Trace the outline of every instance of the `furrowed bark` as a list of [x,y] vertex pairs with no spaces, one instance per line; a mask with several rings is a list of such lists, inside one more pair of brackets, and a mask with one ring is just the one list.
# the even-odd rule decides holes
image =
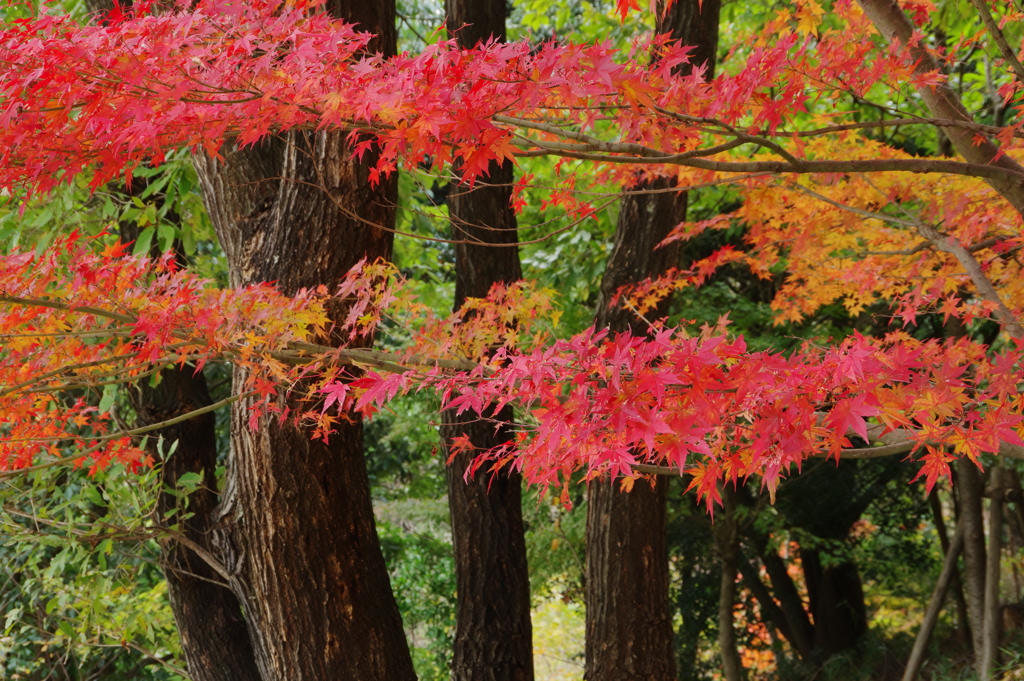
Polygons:
[[[657,479],[652,486],[640,480],[629,493],[620,493],[617,481],[595,480],[588,487],[586,571],[586,678],[591,681],[674,679],[673,634],[668,605],[668,574],[666,536],[666,481]],[[674,226],[686,218],[686,193],[670,193],[630,195],[623,198],[612,253],[601,285],[595,324],[615,332],[647,333],[647,322],[622,306],[611,304],[619,288],[656,276],[679,263],[678,243],[665,248],[656,248]],[[713,74],[718,34],[719,1],[676,0],[667,14],[659,14],[658,30],[695,47],[691,63],[707,65],[706,78]],[[661,178],[640,186],[657,189],[670,188],[670,181]],[[668,314],[667,300],[654,313],[655,318]]]
[[[943,127],[943,131],[951,141],[955,149],[969,164],[988,165],[1016,173],[1024,171],[1023,167],[1007,155],[996,159],[1000,149],[987,138],[981,138],[975,133],[962,127]],[[859,4],[885,39],[891,41],[897,40],[904,45],[909,45],[915,28],[895,0],[858,0]],[[934,118],[974,122],[951,87],[943,82],[933,86],[929,85],[917,87],[918,94]],[[1008,174],[1004,177],[995,176],[986,178],[987,183],[1004,197],[1018,212],[1024,215],[1024,186],[1020,180]],[[914,73],[921,74],[939,71],[939,65],[924,44],[919,44],[909,49],[917,64]]]
[[982,497],[983,487],[982,476],[973,462],[966,459],[961,459],[956,462],[957,482],[959,494],[959,523],[964,523],[964,580],[971,631],[972,648],[974,655],[975,667],[981,677],[981,665],[984,654],[985,552],[985,534],[982,513]]
[[[192,550],[171,539],[165,545],[162,557],[170,601],[190,676],[193,681],[250,681],[259,677],[252,646],[238,599],[211,566]],[[208,538],[213,514],[217,503],[215,415],[209,413],[157,431],[167,449],[176,440],[177,448],[162,464],[161,481],[164,486],[173,488],[184,473],[201,473],[203,484],[188,496],[188,507],[179,509],[192,515],[180,522],[179,533],[209,551]],[[164,369],[158,386],[140,385],[131,398],[141,424],[160,422],[211,403],[204,377],[189,367]],[[179,503],[176,497],[165,492],[158,499],[157,512],[160,518]]]
[[[529,584],[521,503],[521,475],[508,469],[494,475],[482,469],[471,481],[463,478],[474,457],[473,452],[461,451],[446,469],[458,595],[452,673],[454,681],[532,681],[534,676]],[[455,310],[460,309],[468,297],[485,297],[495,283],[508,284],[523,278],[516,244],[518,237],[516,218],[511,205],[512,163],[492,163],[487,176],[471,191],[466,185],[453,184],[448,200],[456,260]],[[470,47],[490,39],[505,39],[505,0],[447,0],[448,28],[462,46]],[[513,415],[511,406],[496,414],[446,412],[440,435],[449,444],[457,437],[467,436],[477,452],[509,442]]]
[[[348,680],[408,681],[416,678],[377,536],[362,445],[362,423],[356,415],[340,423],[327,442],[311,440],[309,432],[269,416],[254,429],[248,426],[251,398],[237,403],[232,413],[232,449],[216,537],[220,557],[231,574],[231,585],[243,604],[261,675],[265,681]],[[388,257],[391,251],[396,185],[394,176],[371,188],[367,181],[372,155],[361,163],[353,160],[341,133],[292,133],[243,149],[226,149],[223,161],[196,158],[208,209],[228,259],[232,286],[272,281],[287,295],[314,285],[336,286],[348,269],[362,258]],[[379,36],[368,50],[392,54],[395,48],[394,4],[388,1],[377,3],[333,2],[330,10]],[[236,391],[243,376],[236,372]]]

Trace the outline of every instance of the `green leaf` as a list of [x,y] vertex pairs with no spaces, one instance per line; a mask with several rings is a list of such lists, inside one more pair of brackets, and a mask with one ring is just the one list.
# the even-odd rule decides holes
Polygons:
[[149,252],[155,231],[153,227],[148,227],[141,232],[136,240],[133,250],[133,255],[145,255]]
[[98,407],[100,413],[109,413],[114,404],[117,394],[118,385],[106,385],[103,389],[103,393],[100,401]]
[[187,472],[179,477],[177,481],[177,487],[185,488],[191,491],[197,487],[202,483],[203,477],[201,473],[191,472]]

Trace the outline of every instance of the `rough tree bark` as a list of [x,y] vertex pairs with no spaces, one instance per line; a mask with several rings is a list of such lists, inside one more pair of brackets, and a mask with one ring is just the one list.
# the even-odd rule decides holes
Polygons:
[[[328,443],[311,440],[307,431],[269,417],[255,431],[247,426],[249,399],[236,404],[232,414],[232,446],[227,483],[215,535],[220,558],[229,571],[231,586],[242,602],[263,681],[347,680],[404,681],[416,678],[376,532],[362,441],[362,422],[356,417],[340,424]],[[226,254],[232,286],[272,281],[285,293],[316,285],[335,286],[358,259],[390,256],[396,189],[395,177],[372,189],[367,181],[370,158],[361,163],[352,159],[342,133],[293,133],[244,149],[225,149],[223,162],[201,157],[196,160],[209,212]],[[378,36],[369,51],[395,53],[394,2],[364,3],[335,0],[328,9]]]
[[[259,677],[253,650],[239,600],[210,563],[181,541],[171,538],[163,544],[162,565],[168,588],[168,595],[191,681],[250,681]],[[178,531],[186,540],[211,556],[213,550],[209,536],[218,499],[216,478],[217,456],[215,414],[207,413],[157,431],[152,435],[163,439],[165,452],[176,442],[174,453],[161,461],[161,483],[164,489],[175,487],[183,474],[202,474],[202,484],[187,496],[187,508],[178,508],[188,514],[179,524]],[[212,404],[205,376],[191,367],[173,367],[163,370],[155,387],[144,381],[132,387],[128,394],[140,425],[159,423]],[[159,518],[164,518],[181,503],[175,495],[162,491],[158,498],[156,510]],[[123,222],[119,225],[120,239],[125,242],[135,242],[141,230],[136,222]],[[138,177],[127,193],[142,194],[149,180]],[[151,438],[149,449],[157,458],[157,439]],[[179,248],[176,253],[180,264],[185,265],[185,257]],[[179,220],[173,210],[167,216],[173,223]],[[154,243],[151,255],[160,255]]]
[[[620,493],[614,480],[592,480],[588,490],[586,569],[586,678],[591,681],[642,680],[658,681],[675,678],[672,625],[668,605],[668,573],[666,539],[666,481],[638,482],[630,493]],[[618,288],[658,275],[678,264],[679,247],[655,248],[676,224],[685,219],[687,196],[681,191],[655,194],[632,194],[623,198],[613,248],[601,286],[595,324],[615,332],[647,333],[646,323],[629,310],[609,306]],[[713,74],[718,35],[719,0],[704,0],[702,7],[697,0],[676,0],[667,14],[659,13],[658,30],[696,48],[691,57],[693,64],[707,63],[706,78]],[[635,188],[665,189],[672,186],[668,180],[658,179]],[[663,317],[667,312],[667,300],[654,314]]]
[[[534,678],[530,597],[521,502],[521,475],[511,472],[493,476],[482,470],[468,483],[462,475],[473,459],[472,452],[461,451],[446,469],[458,593],[452,672],[453,681],[530,681]],[[460,309],[468,297],[485,297],[494,283],[509,283],[522,279],[516,219],[511,203],[512,163],[492,163],[487,175],[471,192],[467,187],[453,184],[448,200],[456,262],[455,310]],[[448,30],[462,46],[471,47],[481,41],[505,38],[506,0],[447,0]],[[465,435],[479,452],[507,442],[511,436],[512,409],[508,406],[497,415],[446,412],[440,435],[447,442]]]
[[[170,602],[191,679],[195,681],[251,681],[259,678],[252,646],[238,599],[212,567],[192,550],[171,539],[165,545],[162,557]],[[184,473],[202,473],[202,485],[188,496],[187,519],[180,521],[178,531],[189,540],[207,551],[211,551],[208,540],[212,515],[217,504],[215,468],[217,464],[215,416],[209,413],[157,431],[168,446],[177,440],[177,449],[161,463],[161,483],[172,488]],[[203,374],[195,374],[191,367],[165,369],[157,386],[140,385],[131,399],[141,424],[157,423],[212,404]],[[158,499],[157,512],[161,518],[178,504],[176,496],[163,492]]]

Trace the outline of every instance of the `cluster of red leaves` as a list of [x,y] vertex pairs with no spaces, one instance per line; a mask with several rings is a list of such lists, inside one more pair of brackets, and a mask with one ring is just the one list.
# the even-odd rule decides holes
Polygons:
[[148,379],[165,366],[188,363],[198,369],[209,360],[229,359],[249,370],[240,391],[261,394],[265,403],[283,386],[293,382],[294,369],[274,356],[325,325],[324,292],[304,292],[293,298],[286,298],[267,285],[232,291],[219,290],[187,270],[178,269],[170,256],[156,260],[128,255],[123,246],[107,246],[72,235],[62,238],[41,254],[15,253],[0,258],[0,302],[5,308],[0,318],[0,470],[29,466],[37,456],[77,453],[99,465],[115,459],[135,464],[146,457],[117,427],[112,430],[113,413],[97,408],[99,393],[107,386]]
[[[839,455],[851,432],[866,437],[868,417],[891,429],[905,427],[922,450],[928,484],[949,470],[940,443],[969,458],[1021,443],[1020,348],[992,357],[969,340],[922,343],[897,334],[879,341],[854,336],[835,348],[806,347],[791,355],[749,352],[720,328],[699,333],[665,329],[646,339],[589,332],[557,343],[521,342],[531,319],[551,315],[523,286],[500,291],[465,315],[438,321],[395,292],[386,268],[377,264],[347,280],[341,292],[315,291],[287,300],[268,287],[221,292],[165,261],[151,263],[111,249],[98,253],[74,237],[41,255],[14,254],[0,263],[0,295],[20,306],[0,319],[5,344],[0,355],[0,467],[26,466],[39,454],[93,451],[97,461],[138,455],[87,395],[106,384],[139,379],[167,364],[228,359],[248,370],[241,391],[263,396],[253,417],[292,410],[278,392],[304,389],[298,419],[313,419],[319,436],[329,435],[333,408],[372,410],[412,387],[437,389],[445,407],[484,413],[514,401],[531,417],[513,448],[484,454],[501,465],[516,465],[533,483],[563,485],[574,470],[634,477],[635,463],[670,465],[690,473],[701,496],[712,504],[718,480],[761,474],[769,487],[807,455]],[[92,26],[45,14],[0,30],[0,187],[44,191],[90,167],[98,184],[185,145],[214,154],[231,134],[244,144],[293,127],[349,129],[356,154],[380,148],[376,173],[389,173],[400,163],[457,163],[470,183],[491,163],[527,151],[594,160],[613,178],[623,157],[660,161],[649,171],[673,173],[685,187],[740,170],[725,154],[740,144],[757,143],[771,160],[861,159],[865,145],[830,135],[833,147],[815,147],[796,134],[809,102],[888,87],[890,91],[934,83],[940,74],[916,73],[904,45],[882,46],[850,3],[837,3],[842,29],[820,32],[813,2],[769,22],[753,40],[743,66],[706,83],[699,68],[687,77],[672,72],[689,50],[657,40],[621,55],[607,45],[494,43],[463,50],[450,41],[388,59],[362,53],[371,37],[300,4],[202,0],[156,16],[124,13]],[[887,261],[832,270],[819,265],[865,240],[885,246],[914,232],[879,228],[866,237],[837,215],[810,213],[792,202],[771,213],[743,215],[756,253],[723,250],[678,280],[697,284],[721,265],[740,260],[764,268],[764,253],[795,263],[795,286],[860,284],[864,294],[905,300],[907,316],[936,292],[893,283]],[[391,357],[314,345],[310,338],[330,338],[342,345],[394,311],[418,317],[408,350]],[[911,200],[907,188],[890,188],[884,202],[861,195],[853,179],[825,175],[804,191],[846,191],[835,201],[872,211]],[[956,208],[970,218],[959,237],[966,245],[997,231],[1002,241],[1019,233],[1019,218]],[[902,280],[939,273],[944,289],[961,285],[946,259],[927,254],[897,272]],[[994,257],[987,268],[1015,301],[1018,267]],[[324,303],[339,294],[352,311],[338,329],[327,329]],[[952,203],[914,189],[921,216],[937,215]],[[790,250],[793,224],[818,227],[804,251]],[[346,384],[341,363],[384,368]],[[579,213],[578,201],[565,186],[552,201]],[[839,226],[845,241],[833,241],[822,222]],[[764,190],[764,181],[750,181],[743,191]],[[999,136],[1009,145],[1020,125]],[[748,199],[744,211],[766,206]]]
[[[443,319],[417,304],[386,263],[361,264],[336,292],[305,292],[289,300],[267,286],[219,291],[166,258],[153,261],[71,236],[40,255],[14,254],[0,258],[0,298],[11,307],[0,319],[0,414],[0,469],[25,467],[41,454],[57,458],[68,451],[101,465],[113,459],[136,462],[144,455],[120,432],[111,433],[111,413],[100,412],[90,391],[151,376],[167,365],[227,359],[246,369],[246,381],[235,390],[260,395],[250,425],[269,412],[313,422],[325,438],[338,413],[353,407],[369,414],[408,390],[436,390],[443,408],[477,412],[487,419],[509,402],[520,406],[525,422],[515,442],[500,450],[481,453],[480,460],[515,466],[535,485],[564,485],[576,470],[636,479],[636,464],[668,465],[691,474],[697,492],[712,505],[719,480],[760,476],[771,489],[782,475],[811,455],[839,456],[852,433],[868,439],[868,418],[891,430],[902,428],[920,449],[928,484],[948,472],[947,457],[934,446],[940,442],[973,459],[1006,443],[1018,446],[1024,401],[1016,387],[1024,378],[1018,346],[990,358],[984,346],[968,341],[920,342],[898,333],[880,341],[856,336],[831,349],[808,346],[790,355],[748,351],[742,338],[728,338],[723,324],[691,336],[685,329],[663,329],[643,338],[620,335],[610,339],[593,330],[551,343],[546,329],[558,320],[547,294],[520,284],[496,288],[489,297]],[[411,331],[404,350],[390,354],[344,347],[392,313]],[[328,296],[360,302],[337,328],[326,327]],[[310,339],[329,337],[343,345],[336,349],[310,344]],[[343,366],[355,364],[369,370],[352,382]],[[299,401],[279,397],[290,390]]]
[[[673,72],[690,50],[659,39],[621,55],[608,45],[493,43],[462,50],[451,41],[428,46],[422,53],[385,59],[361,53],[371,37],[321,13],[271,0],[249,3],[203,0],[157,16],[121,15],[100,25],[78,25],[66,17],[43,16],[15,22],[0,32],[0,150],[0,187],[23,186],[44,191],[90,165],[99,183],[184,145],[215,153],[229,134],[244,144],[295,126],[350,129],[358,155],[375,145],[383,149],[376,170],[389,173],[399,162],[447,164],[457,159],[468,182],[483,172],[491,161],[511,158],[523,147],[571,154],[598,151],[574,140],[567,127],[666,154],[714,158],[716,144],[736,139],[737,132],[776,136],[778,146],[789,139],[779,128],[795,124],[809,99],[864,94],[879,82],[905,88],[939,76],[915,74],[904,46],[880,48],[864,17],[846,5],[840,9],[849,26],[813,38],[803,34],[793,16],[784,12],[758,35],[742,69],[705,83],[701,67],[685,78]],[[804,157],[798,140],[791,140],[791,154]],[[635,50],[659,52],[654,63]]]
[[[839,456],[853,433],[868,441],[867,418],[884,425],[883,432],[903,428],[924,453],[922,472],[931,486],[939,475],[948,475],[947,458],[928,445],[943,442],[974,461],[982,452],[998,452],[1001,442],[1024,446],[1018,435],[1024,404],[1015,386],[1023,379],[1020,348],[989,359],[984,346],[965,340],[920,342],[898,333],[880,341],[856,335],[833,348],[806,347],[788,357],[774,352],[748,352],[742,338],[728,338],[720,326],[691,337],[684,329],[664,329],[648,338],[622,335],[609,339],[593,330],[528,352],[500,351],[491,371],[431,378],[446,407],[493,416],[507,403],[519,404],[528,418],[516,441],[480,459],[515,465],[532,484],[565,485],[573,472],[583,469],[590,476],[606,474],[636,478],[636,464],[669,465],[692,475],[692,485],[710,506],[717,498],[718,481],[758,476],[773,490],[779,477],[811,455]],[[358,390],[381,400],[409,386],[406,376],[370,373],[357,383]]]

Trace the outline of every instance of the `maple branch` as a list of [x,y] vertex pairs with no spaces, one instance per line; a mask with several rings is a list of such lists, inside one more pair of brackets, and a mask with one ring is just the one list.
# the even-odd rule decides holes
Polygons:
[[[217,402],[163,421],[132,429],[90,439],[97,440],[98,444],[94,445],[79,453],[41,464],[5,471],[0,471],[0,480],[13,476],[45,469],[80,460],[101,449],[108,441],[142,434],[180,423],[200,415],[211,412],[244,398],[254,395],[257,391],[253,390],[226,398]],[[44,438],[32,439],[33,442],[45,442],[75,439],[71,437],[60,437],[58,438]]]
[[1018,81],[1024,86],[1024,68],[1014,52],[1007,42],[1005,36],[990,12],[985,0],[972,0],[988,32],[992,36],[1005,60],[1009,63]]
[[0,302],[4,302],[18,305],[43,307],[103,317],[126,324],[132,324],[138,322],[137,318],[89,306],[73,306],[63,303],[38,299],[31,299],[8,295],[0,293]]
[[907,227],[917,227],[916,223],[903,220],[885,214],[858,208],[848,205],[832,199],[799,184],[795,182],[792,186],[800,192],[827,203],[842,210],[845,210],[864,217],[880,220]]
[[[947,174],[1007,181],[1008,176],[1014,176],[1024,185],[1024,169],[1018,170],[1002,168],[995,165],[918,158],[910,159],[840,160],[799,160],[798,165],[785,161],[763,161],[733,162],[686,157],[679,159],[680,154],[673,157],[625,156],[551,149],[544,154],[529,152],[532,156],[549,155],[614,164],[676,165],[719,172],[789,174],[907,172],[918,174]],[[530,140],[539,147],[545,144],[537,140]],[[1024,206],[1024,197],[1020,205]]]
[[[803,131],[786,132],[781,130],[777,131],[778,135],[802,137],[811,137],[851,130],[890,127],[899,127],[909,125],[929,125],[940,128],[955,127],[995,135],[1005,132],[1004,128],[968,121],[932,118],[914,117],[872,121],[866,121],[841,124]],[[1024,131],[1014,130],[1013,137],[1024,139]]]
[[[988,139],[957,128],[947,128],[945,133],[962,157],[972,164],[984,164],[993,168],[997,167],[1003,171],[1001,175],[987,175],[988,183],[1006,199],[1020,214],[1024,216],[1024,183],[1007,175],[1020,176],[1024,168],[1014,160],[1002,153],[998,146]],[[886,40],[906,45],[915,64],[914,73],[920,77],[940,72],[939,65],[926,45],[914,39],[914,27],[896,0],[858,0],[862,9]],[[946,81],[917,84],[916,91],[933,116],[973,122],[972,117]]]
[[1024,339],[1024,328],[1002,300],[998,292],[985,274],[980,264],[970,251],[961,245],[956,239],[943,235],[932,227],[920,222],[917,227],[919,234],[930,241],[938,250],[951,254],[958,260],[971,279],[979,293],[984,299],[996,305],[996,315],[1000,320],[1009,335],[1016,339]]
[[[930,241],[924,241],[909,249],[889,251],[865,251],[864,255],[914,255],[933,246]],[[968,252],[973,253],[989,248],[1004,241],[1004,239],[999,237],[992,237],[981,241],[967,248]]]

